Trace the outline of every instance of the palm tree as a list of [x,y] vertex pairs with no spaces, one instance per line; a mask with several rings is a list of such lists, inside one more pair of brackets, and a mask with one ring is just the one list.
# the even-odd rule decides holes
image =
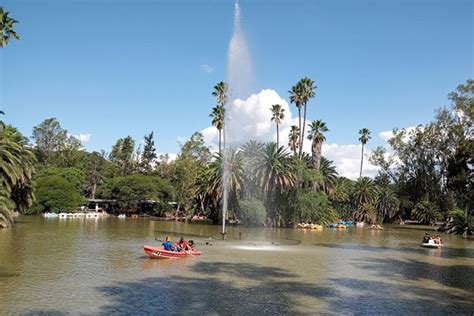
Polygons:
[[15,32],[13,28],[15,23],[19,23],[15,19],[11,18],[8,16],[9,12],[4,10],[1,6],[0,8],[0,34],[1,38],[0,43],[0,48],[1,48],[9,43],[10,38],[14,38],[18,40],[19,40],[19,35]]
[[[303,96],[304,88],[301,84],[301,81],[295,85],[288,91],[290,95],[290,103],[294,103],[298,110],[298,129],[299,135],[298,140],[300,141],[302,137],[301,132],[301,109],[303,102]],[[298,148],[300,144],[298,142]]]
[[417,203],[412,211],[412,217],[422,223],[429,224],[434,224],[436,220],[438,220],[442,218],[442,216],[438,209],[436,205],[428,200],[424,200]]
[[[229,88],[228,84],[223,81],[221,81],[214,86],[214,90],[211,94],[216,97],[217,104],[222,107],[222,121],[225,122],[225,107],[228,101],[228,94]],[[223,124],[223,147],[225,148],[226,141],[225,134],[225,124]]]
[[266,196],[267,209],[272,210],[272,219],[280,223],[282,219],[281,217],[282,211],[280,203],[277,202],[282,196],[284,192],[294,187],[297,181],[296,173],[292,164],[290,154],[282,147],[277,147],[276,143],[267,143],[262,151],[262,155],[259,159],[259,167],[256,171],[256,182]]
[[392,219],[398,212],[400,203],[394,192],[390,188],[387,187],[379,189],[377,202],[376,205],[377,210],[388,220]]
[[329,160],[325,157],[321,157],[321,160],[319,172],[320,172],[323,178],[323,186],[322,188],[325,193],[331,198],[334,194],[335,186],[338,173],[335,166],[333,165],[333,161]]
[[3,223],[2,226],[8,226],[12,223],[11,216],[11,211],[16,205],[18,210],[22,211],[32,203],[32,190],[30,183],[34,170],[34,164],[35,160],[33,152],[27,145],[27,139],[21,135],[18,131],[10,126],[6,126],[0,130],[0,191],[1,195],[0,208],[0,219]]
[[371,137],[370,134],[370,130],[366,128],[362,128],[359,132],[360,136],[359,140],[361,143],[361,158],[360,173],[360,177],[362,177],[363,160],[364,150],[364,146],[368,141]]
[[309,125],[310,130],[307,138],[312,141],[312,155],[313,165],[314,169],[319,171],[322,151],[322,143],[326,140],[324,133],[329,131],[325,123],[321,120],[313,120]]
[[277,147],[276,143],[268,143],[263,147],[262,155],[259,160],[259,167],[256,173],[256,177],[260,186],[265,193],[272,193],[275,191],[281,191],[291,187],[296,183],[296,178],[289,154],[283,147]]
[[288,138],[288,145],[291,150],[294,154],[296,156],[298,148],[299,148],[299,144],[300,130],[297,126],[293,125],[290,128],[290,132]]
[[377,201],[378,193],[377,188],[373,180],[367,177],[362,177],[357,180],[354,184],[352,192],[352,200],[356,208],[360,208],[363,204],[373,204]]
[[272,117],[271,120],[275,122],[276,126],[277,140],[277,147],[279,147],[279,125],[284,118],[284,109],[281,105],[277,104],[273,105],[272,105],[271,109],[272,113]]
[[303,93],[302,94],[302,104],[304,108],[304,116],[303,123],[302,127],[303,127],[301,135],[300,144],[300,155],[301,155],[303,148],[303,143],[304,139],[306,122],[307,104],[309,100],[315,97],[315,91],[318,87],[315,85],[313,80],[307,77],[304,77],[304,78],[300,80],[300,85],[301,83]]
[[211,114],[209,115],[212,119],[212,124],[218,129],[219,135],[219,154],[223,153],[222,152],[222,131],[224,127],[225,121],[224,123],[225,114],[225,110],[224,106],[220,105],[218,105],[214,107],[213,106]]

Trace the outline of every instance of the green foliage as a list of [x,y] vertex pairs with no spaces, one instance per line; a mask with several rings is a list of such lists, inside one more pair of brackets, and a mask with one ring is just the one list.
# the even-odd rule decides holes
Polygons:
[[2,48],[10,42],[8,41],[12,38],[19,40],[19,36],[14,29],[14,24],[18,23],[18,21],[8,16],[9,12],[3,9],[5,8],[1,7],[0,8],[0,48]]
[[458,208],[454,208],[456,209],[451,210],[448,214],[451,220],[444,226],[440,227],[440,231],[441,230],[447,233],[452,233],[461,235],[474,235],[474,214],[470,212],[467,208],[463,210]]
[[249,226],[260,226],[265,223],[266,215],[266,210],[264,204],[260,200],[254,199],[245,199],[239,201],[240,213],[240,219],[244,225]]
[[436,205],[428,200],[423,200],[415,205],[414,209],[412,210],[412,214],[413,218],[423,223],[429,224],[433,224],[436,220],[438,220],[442,219],[442,216],[438,209]]
[[114,163],[117,168],[118,174],[122,176],[130,175],[134,171],[134,167],[133,162],[134,156],[135,142],[131,136],[127,136],[127,137],[117,140],[116,144],[112,147],[112,151],[109,158]]
[[332,207],[326,194],[322,192],[315,192],[307,190],[301,190],[297,192],[295,201],[294,208],[298,213],[298,218],[297,220],[301,221],[317,223],[325,225],[336,222],[338,218],[338,214]]
[[116,200],[118,206],[120,210],[133,211],[138,211],[141,206],[144,202],[149,202],[154,201],[160,203],[160,207],[165,207],[167,202],[171,201],[173,194],[173,189],[169,182],[157,176],[138,175],[133,175],[113,178],[108,180],[101,189],[100,196],[103,198]]
[[370,224],[382,223],[383,219],[383,215],[381,217],[374,205],[370,203],[364,203],[358,207],[354,213],[354,217],[357,221],[364,222]]
[[71,168],[49,167],[44,167],[39,169],[35,176],[35,179],[40,179],[45,177],[54,176],[58,176],[63,178],[72,184],[78,194],[82,195],[84,192],[86,184],[86,177],[83,171],[77,168]]
[[153,134],[153,132],[149,133],[151,134],[145,135],[144,140],[144,148],[143,152],[141,156],[140,166],[142,172],[148,175],[150,175],[153,169],[153,164],[156,158],[157,158],[156,151],[154,143]]
[[63,177],[58,175],[50,175],[39,178],[36,182],[36,199],[30,212],[30,213],[49,212],[74,211],[82,204],[85,203],[85,199],[80,196],[75,186]]

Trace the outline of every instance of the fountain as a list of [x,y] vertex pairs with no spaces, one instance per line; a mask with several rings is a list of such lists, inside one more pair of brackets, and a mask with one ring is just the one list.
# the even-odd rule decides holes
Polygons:
[[[230,88],[230,104],[238,98],[244,98],[249,95],[252,83],[252,70],[250,54],[247,44],[245,35],[241,26],[241,20],[240,1],[236,0],[234,8],[234,28],[232,37],[229,44],[228,55],[228,81]],[[229,175],[228,152],[225,145],[232,144],[232,129],[228,128],[232,121],[232,117],[226,114],[224,128],[224,162],[222,179],[223,185],[222,238],[224,239],[226,233],[225,224],[228,208]]]

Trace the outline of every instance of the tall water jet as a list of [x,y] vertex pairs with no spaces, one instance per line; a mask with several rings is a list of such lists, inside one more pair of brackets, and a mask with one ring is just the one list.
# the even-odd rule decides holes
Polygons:
[[[241,18],[240,1],[236,0],[234,7],[234,28],[232,37],[229,44],[228,55],[228,80],[230,91],[230,99],[229,106],[232,106],[232,101],[238,98],[244,98],[248,97],[251,91],[251,87],[253,82],[252,68],[250,54],[247,44],[245,35],[241,26]],[[234,129],[233,126],[232,117],[226,113],[231,111],[226,111],[224,122],[224,131],[223,172],[222,176],[223,190],[223,211],[222,215],[223,219],[222,236],[225,237],[225,224],[228,207],[229,181],[230,171],[228,149],[225,148],[236,144],[233,143],[232,133]]]

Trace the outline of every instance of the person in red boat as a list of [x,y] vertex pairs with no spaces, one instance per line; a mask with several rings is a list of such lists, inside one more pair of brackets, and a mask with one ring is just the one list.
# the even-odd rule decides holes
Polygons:
[[165,250],[170,251],[175,251],[175,248],[172,242],[171,243],[171,238],[168,236],[167,235],[165,242],[162,243],[162,247],[163,246]]
[[179,241],[176,245],[176,250],[179,252],[188,250],[188,243],[182,236]]

